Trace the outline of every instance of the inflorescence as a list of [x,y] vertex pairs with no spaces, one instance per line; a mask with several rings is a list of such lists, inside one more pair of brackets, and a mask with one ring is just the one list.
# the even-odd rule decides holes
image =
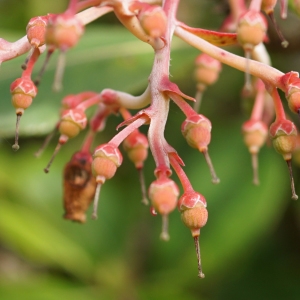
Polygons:
[[[296,148],[297,128],[286,115],[277,89],[284,91],[290,110],[300,116],[300,84],[299,73],[292,71],[285,74],[270,66],[270,61],[263,43],[266,38],[267,26],[266,15],[273,22],[284,47],[288,47],[288,42],[280,31],[274,17],[274,10],[277,0],[230,0],[230,13],[218,31],[190,27],[176,18],[179,0],[143,0],[139,1],[125,0],[70,0],[66,11],[60,14],[51,14],[31,18],[27,26],[26,36],[13,43],[0,39],[0,63],[28,52],[21,76],[12,83],[10,89],[17,117],[14,150],[19,150],[19,129],[21,117],[38,94],[38,88],[47,64],[54,51],[60,51],[53,89],[61,90],[65,62],[64,57],[69,49],[76,46],[84,32],[85,25],[112,11],[123,25],[139,39],[152,47],[155,54],[152,70],[149,76],[148,85],[142,95],[135,96],[122,91],[107,89],[100,91],[84,91],[75,95],[67,95],[62,101],[59,120],[35,156],[40,156],[57,131],[60,135],[54,153],[44,171],[48,173],[51,165],[62,146],[88,127],[82,148],[72,156],[64,171],[64,196],[65,218],[82,223],[86,222],[86,210],[93,204],[92,218],[97,219],[97,207],[101,189],[105,182],[114,176],[118,168],[122,165],[123,157],[119,148],[121,144],[138,171],[142,189],[142,202],[148,206],[150,200],[153,212],[162,214],[162,240],[168,240],[168,215],[177,207],[180,212],[183,223],[190,229],[195,242],[198,262],[198,276],[203,278],[199,243],[200,229],[206,224],[208,216],[206,198],[194,189],[183,169],[184,163],[177,152],[165,139],[164,130],[168,115],[170,100],[180,108],[186,118],[182,124],[181,131],[189,146],[198,149],[203,155],[211,172],[212,183],[216,184],[220,182],[208,152],[211,135],[212,124],[207,117],[199,113],[202,96],[206,89],[217,81],[223,63],[246,73],[243,95],[250,95],[255,99],[250,118],[241,126],[245,143],[252,157],[253,183],[259,185],[258,156],[259,151],[269,136],[275,149],[287,163],[290,176],[292,199],[298,199],[294,186],[291,163],[292,154]],[[174,35],[202,52],[195,60],[195,76],[197,87],[195,98],[183,93],[175,83],[171,82],[169,75],[171,43]],[[123,128],[108,142],[91,149],[95,136],[105,128],[106,119],[113,114],[120,114],[124,120],[117,128]],[[150,185],[147,193],[143,173],[143,166],[148,154],[149,147],[156,166],[154,173],[156,178]],[[45,62],[36,79],[32,79],[33,68],[43,52],[47,52]],[[237,56],[220,47],[239,44],[245,52],[245,57]],[[287,1],[280,1],[282,18],[287,18]],[[176,173],[182,186],[183,192],[171,178],[172,170]],[[94,114],[89,120],[85,112],[89,107],[95,107]],[[143,125],[149,126],[147,136],[138,130]],[[132,115],[129,109],[140,109],[138,113]],[[298,2],[294,1],[297,10]],[[195,103],[192,107],[188,102]]]

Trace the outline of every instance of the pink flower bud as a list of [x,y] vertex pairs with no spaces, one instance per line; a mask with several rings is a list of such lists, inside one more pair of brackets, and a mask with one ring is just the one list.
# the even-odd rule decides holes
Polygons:
[[61,134],[67,136],[68,138],[72,138],[78,135],[81,130],[85,129],[85,128],[87,124],[87,118],[83,110],[77,109],[71,109],[63,112],[59,126],[59,130]]
[[207,151],[208,145],[210,143],[211,137],[211,127],[212,129],[211,123],[206,117],[200,114],[196,114],[192,116],[187,118],[182,124],[181,129],[183,135],[187,141],[190,146],[197,149],[201,152]]
[[36,48],[41,46],[45,44],[45,36],[46,28],[48,21],[48,16],[40,16],[32,18],[31,18],[26,28],[27,37],[30,44]]
[[265,123],[261,121],[256,121],[250,120],[246,122],[245,122],[242,127],[242,132],[244,136],[244,141],[249,150],[250,154],[255,154],[259,152],[259,150],[265,142],[267,138],[268,134],[268,129]]
[[222,66],[220,62],[219,61],[204,53],[203,53],[199,55],[198,55],[195,62],[196,63],[195,78],[197,82],[198,83],[207,86],[211,85],[216,82],[219,76]]
[[152,6],[148,5],[146,9],[141,10],[140,15],[139,13],[138,17],[141,23],[141,25],[147,34],[154,38],[158,38],[162,36],[163,36],[166,31],[167,25],[167,19],[165,13],[162,8],[163,7],[157,6]]
[[154,208],[157,212],[163,215],[167,215],[176,208],[178,196],[179,196],[179,189],[175,182],[167,177],[163,176],[152,182],[149,188],[148,194]]
[[206,201],[204,196],[194,191],[188,191],[183,194],[179,200],[178,207],[181,213],[181,218],[183,222],[191,231],[193,237],[199,236],[200,232],[200,228],[202,228],[207,222],[208,216],[208,212],[206,208]]
[[272,124],[271,124],[269,132],[273,142],[273,145],[275,149],[278,153],[282,154],[284,159],[287,160],[291,160],[292,154],[296,146],[297,136],[297,130],[293,122],[290,121],[285,119],[286,120],[282,120],[276,121]]
[[84,27],[77,17],[68,14],[61,14],[57,15],[54,15],[49,18],[48,25],[46,31],[45,37],[47,45],[52,45],[60,49],[64,50],[72,47],[76,45],[84,31]]
[[115,145],[107,143],[101,145],[96,148],[93,157],[94,157],[92,165],[93,174],[96,176],[97,183],[103,184],[106,180],[111,178],[114,176],[117,169],[122,163],[123,158],[121,153]]
[[288,86],[286,96],[290,110],[295,113],[298,114],[300,113],[300,79],[298,78],[294,78],[294,79]]
[[136,168],[138,169],[143,167],[143,164],[146,159],[148,155],[148,150],[149,146],[147,137],[143,134],[138,131],[136,131],[132,133],[124,140],[123,145],[124,149],[127,153],[130,160],[134,163]]
[[252,50],[252,48],[262,42],[265,36],[267,29],[267,22],[265,18],[262,13],[253,10],[249,10],[240,17],[237,30],[237,37],[239,42],[245,50]]
[[11,85],[10,87],[10,91],[12,95],[12,103],[13,105],[16,109],[16,113],[19,114],[23,114],[24,110],[28,108],[31,104],[32,103],[32,99],[37,95],[37,88],[29,77],[25,77],[23,78],[19,78],[14,81]]

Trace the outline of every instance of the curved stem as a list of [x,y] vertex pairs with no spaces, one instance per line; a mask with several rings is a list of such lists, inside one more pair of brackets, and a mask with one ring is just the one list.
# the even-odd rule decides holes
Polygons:
[[193,190],[193,188],[187,176],[176,159],[171,153],[169,156],[170,162],[172,167],[176,173],[182,185],[184,192],[187,192]]
[[285,119],[286,119],[285,113],[280,97],[278,92],[276,88],[275,89],[274,87],[270,93],[273,99],[275,110],[276,116],[276,120]]
[[116,147],[120,147],[119,146],[128,135],[141,126],[148,120],[148,118],[142,117],[129,124],[129,125],[124,129],[112,138],[109,142],[110,144],[114,144]]
[[175,103],[182,111],[186,116],[187,117],[191,117],[193,115],[197,114],[195,110],[185,101],[182,97],[175,93],[170,92],[168,93],[170,97]]
[[[175,34],[184,41],[196,48],[204,52],[223,63],[244,72],[246,71],[246,62],[245,58],[231,53],[227,51],[217,47],[202,39],[188,32],[184,29],[179,26],[177,26],[175,30]],[[272,67],[259,62],[253,60],[249,60],[249,73],[254,76],[258,77],[264,81],[285,91],[285,88],[283,84],[280,80],[284,73]]]
[[98,103],[102,100],[101,98],[101,94],[98,94],[94,96],[87,100],[84,100],[83,102],[76,106],[76,109],[82,109],[84,111],[90,107],[96,104],[100,104]]
[[265,89],[262,81],[258,79],[258,81],[256,84],[257,88],[257,92],[254,105],[252,111],[250,119],[253,120],[257,121],[261,120],[264,106],[265,94]]

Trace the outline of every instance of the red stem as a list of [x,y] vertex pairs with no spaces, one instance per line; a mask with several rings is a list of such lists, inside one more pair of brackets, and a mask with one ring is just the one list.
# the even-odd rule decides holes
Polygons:
[[125,138],[135,130],[141,126],[146,122],[148,121],[148,118],[144,117],[141,117],[130,124],[124,129],[112,138],[109,142],[110,144],[114,144],[117,148],[122,143]]
[[126,108],[122,107],[119,109],[119,111],[122,116],[124,120],[127,120],[131,118],[132,116],[128,110]]
[[180,96],[179,95],[172,92],[170,92],[168,93],[170,97],[175,103],[182,111],[188,118],[196,114],[197,114],[193,108]]
[[76,109],[82,109],[84,111],[88,108],[96,104],[99,104],[102,99],[101,96],[101,94],[96,94],[96,95],[87,100],[83,101],[83,102],[76,106]]
[[258,80],[256,85],[257,87],[257,92],[254,105],[252,111],[250,120],[258,121],[261,120],[263,111],[265,96],[265,90],[263,82],[259,79]]
[[176,173],[180,181],[185,192],[193,190],[192,186],[187,176],[176,159],[171,153],[169,156],[169,157],[171,165]]
[[274,87],[271,93],[270,93],[273,99],[275,109],[276,117],[276,121],[281,120],[285,120],[286,118],[285,113],[280,97],[277,89],[275,88]]
[[76,7],[77,9],[77,6],[78,0],[70,0],[69,3],[67,10],[66,9],[65,14],[75,15],[77,11]]
[[30,79],[33,69],[34,65],[39,57],[40,56],[40,52],[38,48],[35,48],[32,55],[31,56],[28,62],[27,67],[23,72],[22,75],[22,77],[29,77]]
[[87,152],[90,153],[91,146],[94,140],[95,134],[95,132],[91,130],[89,130],[87,134],[83,144],[81,148],[82,153],[83,152]]

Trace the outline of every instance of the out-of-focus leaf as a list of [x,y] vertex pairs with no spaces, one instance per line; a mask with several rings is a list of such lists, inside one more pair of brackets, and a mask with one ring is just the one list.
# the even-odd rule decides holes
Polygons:
[[[59,230],[48,224],[45,219],[37,215],[39,211],[29,211],[26,207],[12,203],[3,198],[1,199],[0,226],[2,240],[5,240],[8,245],[15,248],[33,261],[39,263],[62,268],[78,277],[83,279],[89,277],[93,269],[93,265],[91,259],[83,249],[61,234]],[[51,245],[46,241],[51,240]]]
[[21,298],[24,300],[44,300],[67,299],[80,300],[84,299],[89,300],[95,300],[104,294],[100,290],[96,290],[91,287],[75,284],[62,278],[58,278],[53,276],[47,276],[44,274],[40,274],[39,276],[29,275],[20,282],[17,283],[1,281],[0,286],[1,299],[6,300],[17,300]]

